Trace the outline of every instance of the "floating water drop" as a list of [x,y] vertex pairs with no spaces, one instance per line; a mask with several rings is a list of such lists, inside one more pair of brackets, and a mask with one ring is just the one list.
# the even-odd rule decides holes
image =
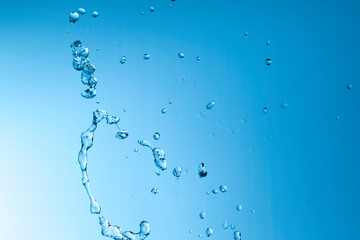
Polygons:
[[209,237],[213,234],[213,230],[211,228],[207,228],[206,232],[206,236]]
[[92,15],[95,19],[96,18],[99,16],[99,13],[95,11],[92,13]]
[[146,53],[143,55],[143,57],[146,61],[147,60],[150,58],[150,54]]
[[267,113],[268,110],[265,106],[263,109],[263,113]]
[[197,56],[196,58],[199,62],[200,60],[200,56]]
[[118,123],[120,120],[121,119],[117,116],[112,116],[108,115],[107,117],[106,115],[106,120],[107,124],[118,124]]
[[248,34],[248,32],[244,32],[244,36],[247,36]]
[[162,108],[161,113],[164,114],[168,111],[167,110],[166,108]]
[[252,208],[251,213],[255,213],[255,210],[253,209]]
[[231,224],[230,223],[230,227],[233,231],[235,229],[235,225]]
[[154,194],[158,194],[158,189],[155,187],[151,189],[151,192]]
[[184,58],[184,53],[180,52],[179,54],[178,52],[178,55],[180,58]]
[[169,104],[173,104],[173,101],[169,101]]
[[215,104],[215,101],[211,101],[206,105],[206,109],[209,110],[213,108]]
[[349,91],[352,87],[352,85],[350,83],[348,86],[347,84],[347,88]]
[[287,108],[288,104],[284,102],[282,103],[281,104],[282,109],[283,108]]
[[182,167],[179,166],[179,167],[174,168],[173,171],[173,175],[178,178],[181,176],[182,171]]
[[189,234],[192,234],[194,232],[191,230],[189,230]]
[[235,231],[234,234],[234,240],[241,240],[241,233],[239,231]]
[[149,12],[154,12],[154,7],[152,5],[149,10],[151,11]]
[[81,96],[88,99],[94,98],[96,95],[96,89],[94,88],[90,88],[85,90],[82,92],[81,91]]
[[122,56],[120,60],[120,63],[123,64],[125,63],[127,59],[126,56]]
[[143,146],[147,147],[152,150],[155,164],[159,169],[163,171],[167,169],[167,163],[165,158],[165,154],[164,150],[157,148],[156,148],[149,143],[148,141],[142,140],[138,140],[138,143]]
[[218,194],[218,190],[217,189],[213,189],[212,192],[214,194]]
[[134,152],[138,152],[138,148],[134,148]]
[[116,135],[115,136],[116,138],[121,139],[126,139],[128,136],[129,135],[127,131],[125,130],[121,130],[123,131],[118,131]]
[[157,171],[155,172],[157,176],[160,176],[161,175],[160,171]]
[[207,171],[205,167],[205,164],[204,163],[200,163],[198,167],[198,173],[200,178],[206,177],[207,175]]
[[82,15],[86,13],[86,10],[82,8],[78,8],[78,13],[82,14]]
[[70,23],[74,24],[75,22],[79,20],[79,14],[76,12],[71,12],[69,15],[69,19]]
[[222,228],[226,230],[228,227],[228,223],[227,222],[223,222],[222,224]]
[[237,212],[238,211],[241,211],[242,209],[242,205],[238,204],[236,207]]
[[227,186],[223,185],[220,185],[219,190],[223,193],[227,192],[228,189]]
[[211,193],[208,191],[205,193],[208,195]]
[[267,66],[271,65],[272,62],[271,59],[269,59],[269,58],[265,60],[266,65],[269,65]]
[[98,100],[97,99],[96,104],[100,104],[100,101]]
[[200,234],[199,233],[198,238],[202,238],[202,235]]
[[204,219],[206,216],[206,212],[202,211],[199,215],[200,219]]
[[341,118],[338,116],[336,116],[335,119],[338,120]]
[[153,136],[153,137],[155,140],[159,140],[160,138],[160,134],[157,132],[155,132]]
[[142,15],[144,15],[144,12],[142,11],[139,13]]
[[269,46],[270,45],[270,41],[266,41],[266,45]]

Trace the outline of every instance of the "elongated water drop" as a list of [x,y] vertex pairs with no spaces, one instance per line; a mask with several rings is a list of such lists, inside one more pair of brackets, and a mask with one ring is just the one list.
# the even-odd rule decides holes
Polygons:
[[70,23],[74,24],[75,22],[79,20],[79,14],[76,12],[71,12],[69,15],[69,19]]
[[86,10],[82,8],[78,8],[78,13],[82,14],[82,15],[86,13]]
[[206,105],[206,109],[209,110],[213,108],[215,104],[215,101],[211,101]]
[[99,13],[95,11],[92,13],[92,15],[95,19],[96,18],[99,16]]

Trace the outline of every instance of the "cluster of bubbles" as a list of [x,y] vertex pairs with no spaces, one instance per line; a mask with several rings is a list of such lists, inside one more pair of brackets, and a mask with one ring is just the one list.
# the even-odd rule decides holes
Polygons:
[[110,116],[106,111],[99,109],[93,112],[93,117],[92,122],[89,128],[81,134],[81,147],[80,151],[78,155],[78,161],[82,174],[82,183],[85,189],[90,201],[90,213],[99,215],[99,223],[101,227],[101,232],[103,236],[111,238],[115,240],[142,240],[146,238],[150,233],[150,227],[148,221],[142,221],[140,224],[140,228],[139,232],[135,233],[130,231],[123,232],[120,227],[115,225],[111,225],[107,219],[100,215],[101,211],[101,207],[92,194],[90,189],[90,185],[87,171],[88,157],[87,153],[89,149],[93,146],[93,141],[95,132],[99,123],[104,119],[106,119],[106,123],[110,125],[117,124],[119,123],[119,118],[114,116]]
[[81,76],[81,81],[84,85],[88,86],[88,89],[84,90],[81,94],[84,98],[90,99],[95,97],[96,95],[96,91],[97,79],[94,77],[95,67],[94,65],[90,63],[89,58],[89,51],[87,47],[80,41],[76,39],[71,45],[73,56],[73,68],[78,71],[82,71]]
[[[69,15],[69,19],[70,23],[74,24],[75,23],[79,20],[80,16],[81,15],[82,15],[86,14],[86,10],[82,8],[78,8],[78,10],[70,13]],[[99,16],[99,13],[95,11],[93,13],[92,11],[92,16],[95,18]]]

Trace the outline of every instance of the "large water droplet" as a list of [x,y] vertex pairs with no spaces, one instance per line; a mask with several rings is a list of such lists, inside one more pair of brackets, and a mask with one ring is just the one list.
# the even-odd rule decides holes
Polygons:
[[180,52],[179,54],[178,52],[178,55],[180,58],[184,58],[184,53]]
[[153,137],[155,140],[159,140],[160,138],[160,133],[156,132],[155,132],[153,136]]
[[271,59],[269,59],[269,58],[265,60],[266,65],[269,65],[267,66],[271,65],[272,62]]
[[150,58],[150,54],[146,53],[143,55],[143,57],[146,61],[147,60]]
[[206,105],[206,109],[209,110],[213,108],[215,104],[215,101],[211,101]]
[[206,212],[202,211],[199,215],[200,219],[204,219],[206,216]]
[[75,22],[79,20],[79,14],[76,12],[71,12],[69,15],[69,19],[70,23],[74,24]]

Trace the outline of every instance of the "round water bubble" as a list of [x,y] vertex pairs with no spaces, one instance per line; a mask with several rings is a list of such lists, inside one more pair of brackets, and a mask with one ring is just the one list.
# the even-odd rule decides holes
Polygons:
[[227,222],[223,222],[222,224],[222,228],[226,230],[228,227],[228,223]]
[[263,113],[267,113],[268,110],[265,106],[263,109]]
[[237,212],[238,211],[241,211],[242,209],[242,205],[238,204],[236,207]]
[[178,52],[178,55],[180,58],[184,58],[184,53],[180,52],[179,54]]
[[230,223],[230,227],[233,231],[235,229],[235,225],[231,224]]
[[265,61],[266,65],[269,65],[267,66],[271,65],[272,62],[271,59],[267,58]]
[[234,240],[241,240],[241,233],[239,231],[235,231],[234,234]]
[[182,171],[182,167],[179,166],[179,167],[174,168],[173,171],[173,175],[178,178],[181,176]]
[[213,108],[215,104],[215,101],[211,101],[206,105],[206,109],[209,110]]
[[164,107],[161,111],[162,114],[165,114],[167,111],[166,107],[165,109]]
[[86,10],[82,8],[78,8],[78,13],[82,14],[82,15],[86,13]]
[[160,176],[161,175],[160,171],[157,171],[155,172],[157,176]]
[[213,189],[212,192],[214,194],[218,194],[218,190],[217,189]]
[[144,12],[142,11],[139,13],[142,15],[144,15]]
[[138,152],[139,151],[138,148],[134,148],[134,152]]
[[151,193],[156,194],[158,194],[158,189],[155,187],[151,189]]
[[219,190],[223,193],[227,192],[228,189],[226,185],[220,185]]
[[350,83],[348,86],[347,84],[347,88],[349,91],[352,87],[352,85]]
[[283,108],[287,108],[288,104],[284,102],[282,103],[281,104],[282,109]]
[[160,133],[156,132],[155,132],[153,136],[153,137],[155,140],[159,140],[160,138]]
[[206,216],[206,212],[202,211],[199,215],[200,219],[204,219]]
[[125,63],[127,59],[126,56],[122,56],[120,60],[120,63],[123,64]]
[[209,237],[213,234],[213,229],[209,228],[207,228],[206,232],[206,236]]
[[128,136],[129,135],[127,131],[125,130],[121,130],[123,131],[118,131],[116,135],[115,136],[116,138],[121,139],[126,139]]
[[96,18],[99,16],[99,13],[95,11],[92,13],[92,15],[95,19]]
[[200,56],[197,56],[196,58],[199,62],[200,60]]
[[74,24],[75,22],[79,20],[79,14],[76,12],[71,12],[69,15],[69,19],[70,23]]
[[244,32],[244,36],[248,36],[248,32]]
[[189,234],[192,234],[193,230],[189,230]]
[[151,6],[149,10],[151,11],[149,12],[154,12],[154,10],[155,10],[153,6]]
[[335,119],[338,120],[341,118],[338,116],[336,116]]
[[255,213],[255,209],[253,209],[252,208],[251,213]]
[[266,45],[269,46],[270,45],[270,41],[266,41]]
[[210,192],[208,191],[205,193],[208,195],[210,195]]
[[147,60],[150,58],[150,54],[146,53],[143,55],[143,57],[146,61]]

